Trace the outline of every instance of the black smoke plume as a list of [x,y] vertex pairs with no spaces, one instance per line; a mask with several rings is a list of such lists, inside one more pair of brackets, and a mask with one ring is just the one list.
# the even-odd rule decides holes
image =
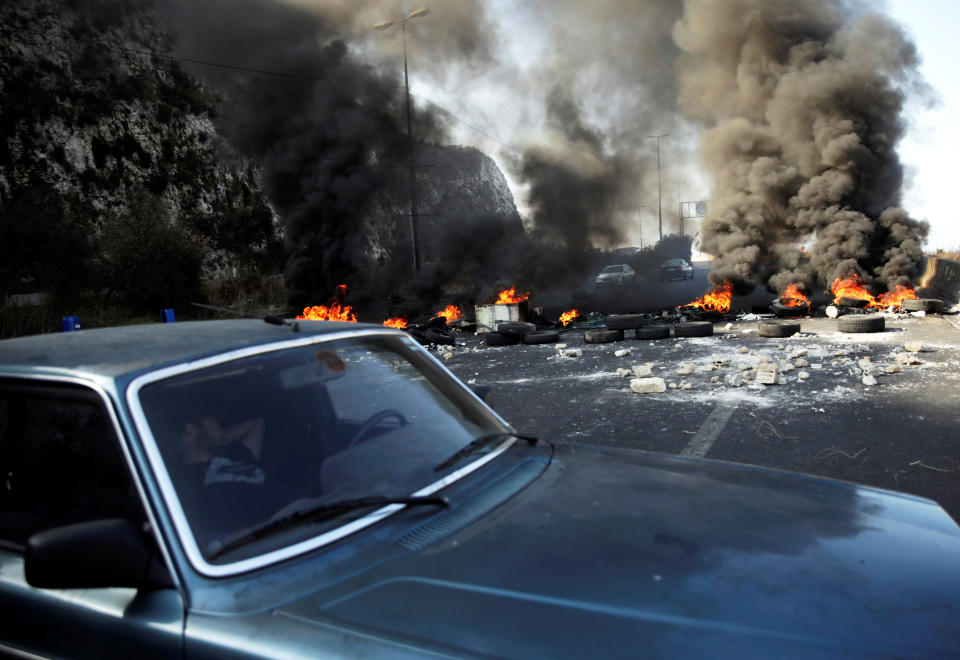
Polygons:
[[828,287],[837,278],[855,274],[889,288],[909,282],[917,272],[928,227],[899,208],[904,174],[895,149],[905,130],[902,111],[906,96],[921,89],[915,48],[896,25],[859,4],[840,0],[689,0],[672,34],[681,50],[679,105],[687,117],[706,125],[701,144],[702,163],[714,178],[710,217],[703,227],[703,250],[714,254],[711,281],[731,280],[742,291],[762,282],[777,293],[794,283],[808,291]]

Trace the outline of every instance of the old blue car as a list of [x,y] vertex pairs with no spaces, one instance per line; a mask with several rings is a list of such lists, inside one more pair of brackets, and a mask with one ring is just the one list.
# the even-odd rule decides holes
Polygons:
[[586,445],[557,446],[503,420],[406,333],[378,326],[272,319],[177,323],[63,333],[0,341],[0,652],[23,657],[247,658],[376,657],[944,657],[960,654],[960,529],[936,503],[916,497],[756,467]]

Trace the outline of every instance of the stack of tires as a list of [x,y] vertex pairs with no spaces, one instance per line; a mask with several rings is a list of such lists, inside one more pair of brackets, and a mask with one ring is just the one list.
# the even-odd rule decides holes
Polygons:
[[559,340],[559,332],[552,330],[538,330],[536,324],[518,321],[498,323],[496,331],[485,333],[485,342],[487,346],[505,346],[523,343],[528,345],[554,343]]
[[[635,338],[641,340],[652,340],[670,338],[672,329],[667,325],[646,325],[647,320],[643,315],[635,314],[625,314],[607,316],[605,329],[589,330],[584,332],[584,342],[589,343],[607,343],[624,340],[625,331],[633,330]],[[673,324],[673,335],[677,337],[696,337],[709,336],[713,334],[713,323],[706,321],[700,322],[689,322]]]

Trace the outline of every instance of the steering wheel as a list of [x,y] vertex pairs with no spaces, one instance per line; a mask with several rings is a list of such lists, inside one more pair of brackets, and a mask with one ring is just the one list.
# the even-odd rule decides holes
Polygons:
[[363,422],[347,446],[348,448],[352,447],[363,439],[379,424],[386,419],[395,418],[399,421],[401,426],[406,425],[407,421],[403,415],[398,411],[393,409],[384,409],[372,415]]

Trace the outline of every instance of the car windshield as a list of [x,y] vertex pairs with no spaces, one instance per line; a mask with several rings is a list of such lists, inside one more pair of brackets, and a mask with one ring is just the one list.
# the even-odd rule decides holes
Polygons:
[[621,265],[615,265],[604,268],[603,273],[618,273],[622,272],[623,268]]
[[664,266],[681,266],[685,265],[685,261],[678,259],[674,259],[676,260],[669,260],[664,263]]
[[[295,508],[307,500],[317,506],[346,499],[408,495],[436,483],[444,475],[478,458],[474,454],[437,473],[434,468],[477,437],[510,429],[427,356],[403,338],[378,336],[338,340],[258,354],[187,372],[146,385],[140,391],[140,402],[176,498],[204,558],[214,557],[223,540],[261,524],[284,509]],[[297,526],[241,549],[246,555],[265,552],[333,528],[374,509],[353,510],[316,524]],[[490,452],[502,443],[492,443],[483,450]]]

